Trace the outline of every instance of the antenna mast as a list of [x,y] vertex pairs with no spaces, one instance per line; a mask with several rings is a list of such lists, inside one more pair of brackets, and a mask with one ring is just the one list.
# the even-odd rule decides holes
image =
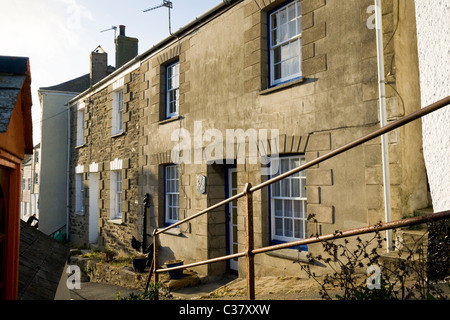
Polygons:
[[101,31],[101,33],[106,32],[112,30],[114,30],[114,39],[116,39],[117,29],[117,27],[115,26],[113,26],[109,29],[108,29]]
[[163,0],[163,3],[157,6],[156,6],[143,10],[143,12],[148,12],[162,7],[166,7],[168,8],[169,16],[169,32],[172,36],[171,25],[171,9],[173,8],[173,4],[172,2],[167,0]]

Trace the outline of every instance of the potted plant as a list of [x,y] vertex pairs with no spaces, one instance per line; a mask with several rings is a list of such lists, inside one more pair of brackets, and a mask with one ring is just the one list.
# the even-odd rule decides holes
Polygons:
[[136,272],[144,273],[148,260],[147,256],[142,254],[138,254],[140,255],[135,256],[132,260],[133,267]]
[[[171,268],[183,265],[185,261],[181,260],[169,260],[171,261],[167,261],[165,264],[167,268]],[[177,270],[169,271],[170,280],[171,279],[179,279],[182,277],[183,273],[183,269],[179,269]]]

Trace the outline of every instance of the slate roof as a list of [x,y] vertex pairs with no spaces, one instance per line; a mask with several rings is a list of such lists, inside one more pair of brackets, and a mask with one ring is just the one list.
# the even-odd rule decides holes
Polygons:
[[21,220],[20,248],[19,265],[19,287],[18,300],[54,300],[57,289],[67,260],[69,255],[70,249],[67,245],[59,242],[48,236]]
[[[43,87],[39,90],[46,91],[52,91],[65,92],[80,93],[90,88],[90,74],[87,74],[82,76],[63,83],[56,85],[47,87]],[[108,73],[110,74],[115,71],[115,68],[111,66],[108,66]]]
[[26,75],[28,70],[28,58],[0,56],[0,132],[2,133],[6,132],[18,97],[26,79]]

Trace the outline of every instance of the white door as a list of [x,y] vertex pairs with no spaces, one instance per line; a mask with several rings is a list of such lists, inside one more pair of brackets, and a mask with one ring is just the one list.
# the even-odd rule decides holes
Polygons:
[[[228,254],[238,253],[237,224],[237,202],[236,200],[229,203],[227,207],[227,213],[228,233],[227,237],[228,245]],[[229,168],[228,171],[228,188],[227,197],[233,196],[237,194],[237,168]],[[238,259],[230,259],[229,262],[229,269],[237,271],[238,269]]]
[[89,243],[93,244],[98,242],[98,201],[99,179],[99,173],[90,173],[89,178],[89,236]]

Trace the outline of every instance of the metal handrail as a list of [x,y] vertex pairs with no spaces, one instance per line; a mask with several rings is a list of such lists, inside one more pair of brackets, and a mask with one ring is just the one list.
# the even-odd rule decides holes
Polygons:
[[[154,248],[153,267],[151,268],[147,284],[149,283],[152,273],[155,272],[155,283],[158,279],[158,273],[188,268],[241,257],[247,256],[247,275],[248,295],[249,299],[254,299],[254,263],[253,259],[254,255],[266,252],[307,244],[372,232],[398,228],[403,226],[450,218],[450,211],[431,214],[421,217],[417,217],[379,224],[377,225],[349,230],[343,232],[310,238],[282,244],[255,249],[253,247],[253,220],[252,193],[263,188],[327,160],[396,129],[438,110],[450,104],[450,95],[426,107],[416,111],[402,118],[392,122],[358,139],[313,160],[307,163],[252,187],[251,184],[247,183],[243,192],[237,194],[216,204],[172,225],[160,230],[155,229],[154,234]],[[158,241],[159,235],[169,230],[196,218],[230,202],[246,196],[246,219],[247,243],[245,252],[238,253],[171,268],[158,269]]]
[[[450,96],[449,96],[435,103],[408,115],[356,140],[300,166],[251,188],[249,191],[254,192],[264,187],[279,181],[287,177],[311,167],[340,154],[382,135],[420,118],[441,108],[449,104],[450,104]],[[203,210],[183,220],[155,232],[156,235],[160,234],[196,218],[230,202],[245,196],[245,192],[241,192],[233,196]]]

